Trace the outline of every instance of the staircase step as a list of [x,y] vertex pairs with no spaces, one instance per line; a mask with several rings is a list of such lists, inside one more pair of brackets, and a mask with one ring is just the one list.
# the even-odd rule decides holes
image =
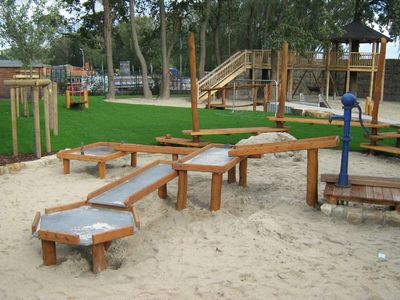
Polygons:
[[384,146],[365,144],[360,144],[360,147],[366,149],[375,151],[388,153],[398,155],[400,155],[400,148],[396,147],[388,146]]
[[395,138],[400,138],[400,132],[383,132],[385,133],[380,133],[376,135],[371,135],[368,137],[372,140],[381,140]]

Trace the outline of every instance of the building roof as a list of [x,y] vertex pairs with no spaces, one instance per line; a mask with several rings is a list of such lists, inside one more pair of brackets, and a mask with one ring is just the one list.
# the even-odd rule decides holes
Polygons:
[[[18,60],[0,60],[0,68],[22,68],[23,66],[22,62]],[[44,67],[44,64],[38,62],[34,62],[31,67],[38,68]]]
[[389,43],[392,39],[377,31],[365,25],[355,21],[354,21],[342,27],[343,34],[335,34],[331,36],[331,41],[334,42],[344,43],[348,43],[350,39],[354,41],[355,39],[361,43],[366,43],[379,42],[381,38],[386,38]]

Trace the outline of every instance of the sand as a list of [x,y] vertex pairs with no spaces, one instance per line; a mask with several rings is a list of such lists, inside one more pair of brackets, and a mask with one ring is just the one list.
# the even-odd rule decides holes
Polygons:
[[[398,227],[369,224],[351,225],[344,220],[327,217],[318,210],[308,207],[305,202],[306,161],[304,153],[282,153],[248,161],[248,188],[242,188],[235,184],[226,184],[226,174],[222,189],[222,209],[211,214],[209,208],[211,174],[189,172],[188,207],[181,212],[176,211],[177,179],[168,184],[168,198],[161,201],[154,192],[136,204],[142,223],[140,234],[115,241],[107,254],[108,268],[97,276],[91,272],[89,248],[58,245],[58,266],[48,267],[42,265],[40,241],[31,236],[30,228],[35,212],[45,208],[85,199],[88,193],[132,171],[129,156],[120,158],[107,165],[106,180],[97,179],[97,167],[92,163],[72,161],[70,175],[63,175],[62,162],[52,157],[29,163],[19,173],[0,175],[1,201],[0,220],[0,299],[192,299],[311,299],[397,299],[400,291],[400,236]],[[400,176],[400,159],[377,157],[359,153],[350,153],[350,174],[385,176]],[[320,150],[320,173],[339,173],[340,152],[336,150]],[[139,167],[157,159],[170,159],[169,155],[141,155],[137,156]],[[386,260],[378,259],[378,253],[385,253]],[[319,185],[321,203],[324,183]]]

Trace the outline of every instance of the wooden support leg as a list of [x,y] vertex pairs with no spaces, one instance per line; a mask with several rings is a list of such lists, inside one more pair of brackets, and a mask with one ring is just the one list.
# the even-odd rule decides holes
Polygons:
[[92,245],[92,271],[95,273],[99,273],[105,269],[106,268],[105,251],[105,247],[103,243],[95,245]]
[[104,179],[105,177],[106,167],[106,163],[104,162],[98,162],[98,174],[100,179]]
[[158,189],[158,194],[159,198],[164,199],[168,198],[167,197],[167,184],[166,184],[162,186]]
[[39,97],[39,88],[35,86],[32,90],[33,90],[33,98],[34,118],[34,127],[35,147],[35,155],[37,158],[41,158],[41,145],[40,124],[40,118]]
[[109,241],[104,243],[104,247],[105,251],[109,251],[107,250],[111,247],[112,241]]
[[64,173],[65,175],[70,173],[70,160],[68,159],[63,159],[63,165]]
[[241,161],[240,160],[239,167],[239,185],[242,187],[247,187],[247,158],[246,158]]
[[236,182],[236,166],[232,167],[228,172],[228,182],[229,184],[232,183]]
[[137,153],[131,153],[131,163],[130,163],[132,167],[136,167],[137,165]]
[[177,154],[172,154],[172,159],[173,161],[177,161],[179,159],[179,155]]
[[317,202],[318,198],[318,149],[310,149],[308,150],[307,151],[307,188],[306,201],[309,206],[314,207]]
[[176,209],[179,211],[182,210],[187,207],[187,184],[188,186],[187,177],[187,171],[179,171],[178,186],[178,193]]
[[221,198],[222,182],[222,178],[223,174],[221,173],[212,173],[211,195],[210,208],[211,211],[217,211],[220,209],[221,203]]
[[42,250],[43,264],[47,266],[54,265],[56,265],[56,246],[54,241],[41,240],[42,248]]
[[17,125],[17,119],[16,110],[17,100],[15,95],[16,91],[16,89],[15,88],[11,88],[10,91],[11,100],[10,98],[11,108],[11,116],[12,132],[13,155],[18,155],[18,144]]

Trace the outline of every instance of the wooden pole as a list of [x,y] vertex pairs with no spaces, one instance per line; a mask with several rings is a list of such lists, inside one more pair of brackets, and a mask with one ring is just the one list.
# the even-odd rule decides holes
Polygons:
[[29,112],[28,97],[27,88],[24,88],[23,86],[22,91],[23,96],[24,110],[24,117],[29,117]]
[[236,182],[236,166],[234,166],[229,170],[228,171],[228,183],[232,183]]
[[178,184],[178,193],[176,209],[179,211],[184,209],[187,205],[187,187],[188,183],[187,178],[187,171],[181,170],[179,171]]
[[46,150],[49,154],[51,151],[51,146],[50,127],[50,118],[49,113],[50,109],[49,100],[49,94],[48,87],[44,87],[43,89],[44,103],[45,125],[45,130],[46,146]]
[[[281,56],[281,83],[279,97],[279,104],[277,112],[277,116],[278,118],[282,118],[284,117],[285,107],[287,88],[287,80],[288,58],[288,44],[285,40],[282,45]],[[283,122],[277,122],[275,127],[281,128],[284,126]]]
[[48,85],[49,101],[49,120],[50,130],[53,131],[54,131],[54,122],[53,117],[54,119],[53,112],[54,114],[53,99],[52,84],[50,84]]
[[246,158],[242,160],[241,160],[239,164],[239,185],[242,187],[247,187],[247,158]]
[[372,99],[373,88],[374,78],[375,63],[376,53],[376,44],[375,41],[372,45],[372,54],[371,71],[370,78],[369,95],[370,99]]
[[11,88],[10,90],[10,94],[11,114],[12,133],[13,153],[15,155],[18,155],[18,144],[17,129],[17,125],[16,106],[16,93],[15,88]]
[[[189,53],[190,72],[191,82],[191,99],[192,121],[192,130],[195,131],[199,131],[199,121],[197,107],[197,100],[198,94],[197,92],[196,65],[195,42],[194,33],[190,31],[188,39]],[[193,141],[195,142],[199,142],[199,136],[193,136]]]
[[167,197],[167,184],[164,185],[159,188],[158,189],[158,195],[160,199],[166,199]]
[[43,264],[47,266],[54,265],[56,265],[56,246],[54,241],[41,240],[42,248],[42,250]]
[[[386,50],[386,39],[382,38],[381,40],[381,44],[377,70],[374,92],[373,104],[372,117],[371,123],[373,124],[377,124],[378,122],[378,114],[382,88],[382,84],[384,67],[385,62]],[[372,131],[372,135],[376,135],[377,133],[377,128],[373,128]]]
[[210,211],[217,211],[220,209],[221,205],[221,200],[222,182],[223,174],[221,173],[212,173],[211,195],[210,206]]
[[105,251],[104,243],[102,243],[100,244],[92,245],[92,269],[93,273],[99,273],[105,269],[106,267]]
[[351,58],[352,58],[351,51],[352,45],[352,41],[350,38],[349,43],[349,50],[347,66],[346,77],[346,82],[345,93],[346,93],[350,91],[350,74]]
[[57,88],[57,84],[56,82],[52,82],[52,87],[53,105],[53,123],[54,121],[53,128],[53,134],[56,136],[58,136],[58,102],[57,93],[58,95]]
[[37,158],[41,158],[41,150],[40,129],[40,118],[39,97],[39,86],[35,86],[31,89],[33,89],[33,99],[34,119],[34,128],[35,148],[35,154]]
[[20,106],[19,108],[20,100],[19,102],[20,95],[20,91],[19,93],[20,89],[18,88],[16,88],[15,91],[15,96],[16,100],[15,98],[16,106],[16,116],[19,117],[20,117]]
[[329,91],[330,85],[329,87],[330,81],[330,60],[331,56],[330,52],[330,48],[327,48],[325,51],[326,59],[325,76],[326,76],[325,91],[325,98],[328,103],[329,100]]
[[308,149],[307,152],[307,187],[306,202],[309,206],[314,207],[317,202],[318,198],[318,149]]

